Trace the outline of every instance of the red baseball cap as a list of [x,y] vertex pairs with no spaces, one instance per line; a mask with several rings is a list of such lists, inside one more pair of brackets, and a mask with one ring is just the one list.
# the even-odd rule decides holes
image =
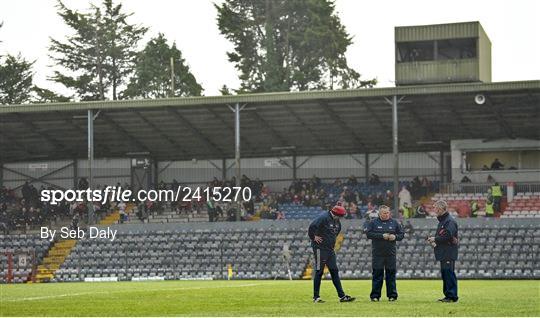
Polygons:
[[342,217],[346,215],[346,210],[343,206],[335,205],[331,210],[331,211],[334,215]]

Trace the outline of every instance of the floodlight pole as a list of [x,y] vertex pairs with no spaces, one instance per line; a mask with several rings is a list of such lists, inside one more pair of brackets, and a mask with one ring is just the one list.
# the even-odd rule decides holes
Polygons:
[[[241,106],[239,103],[235,103],[234,108],[229,105],[229,109],[235,114],[235,168],[236,186],[240,186],[241,176],[241,169],[240,134],[240,114],[241,110],[245,107],[245,104]],[[236,221],[240,221],[240,215],[241,205],[239,200],[237,203]]]
[[[238,102],[235,105],[235,159],[236,181],[236,186],[240,186],[241,177],[241,173],[240,140],[240,107]],[[239,201],[238,207],[236,215],[236,221],[240,221],[240,215],[241,205]]]
[[399,206],[399,200],[398,196],[399,190],[399,160],[398,137],[398,113],[397,109],[398,105],[397,96],[394,94],[392,102],[392,116],[393,138],[393,146],[394,168],[393,176],[394,188],[394,207],[393,216],[396,217],[398,216]]
[[398,142],[399,138],[398,131],[398,104],[403,100],[405,96],[402,96],[398,99],[397,95],[394,95],[391,100],[384,98],[386,102],[392,106],[392,126],[393,136],[392,140],[393,148],[393,156],[394,160],[393,167],[394,199],[394,208],[392,213],[394,217],[398,217],[399,213],[399,200],[398,196],[399,190],[399,155]]
[[[94,117],[93,110],[89,109],[88,112],[87,117],[88,137],[87,135],[88,147],[88,180],[89,188],[92,189],[93,187],[93,176],[94,154]],[[88,224],[93,224],[94,217],[93,204],[92,202],[87,202],[88,214]]]
[[171,77],[171,90],[170,97],[174,97],[175,95],[175,87],[174,70],[174,59],[171,55],[170,59]]

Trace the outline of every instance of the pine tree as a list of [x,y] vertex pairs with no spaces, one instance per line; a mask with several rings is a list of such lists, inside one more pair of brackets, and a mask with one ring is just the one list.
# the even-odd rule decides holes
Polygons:
[[[195,77],[191,72],[182,55],[181,51],[173,44],[169,46],[164,34],[160,34],[148,42],[143,50],[138,55],[134,75],[131,79],[124,96],[128,98],[161,98],[175,96],[200,96],[203,90],[201,85],[197,82]],[[171,58],[172,58],[174,73],[174,94],[171,93]]]
[[83,100],[103,100],[110,96],[114,100],[121,96],[121,92],[134,68],[137,54],[136,45],[148,29],[137,25],[129,24],[127,20],[132,14],[123,13],[121,4],[115,4],[110,0],[103,0],[101,7],[92,5],[88,13],[83,13],[69,9],[62,2],[58,1],[58,13],[68,27],[75,32],[64,41],[51,39],[50,53],[51,57],[61,68],[56,70],[52,79],[75,91],[77,98]]
[[7,54],[7,56],[0,58],[0,104],[22,104],[30,101],[33,88],[32,80],[33,76],[32,68],[33,62],[26,61],[20,54],[16,56]]
[[358,72],[348,66],[345,54],[348,46],[352,44],[352,39],[334,12],[335,8],[333,1],[327,0],[226,0],[222,5],[214,5],[218,11],[218,26],[222,34],[234,44],[234,51],[228,53],[229,61],[233,62],[238,70],[241,83],[240,93],[249,92],[351,88],[374,86],[376,79],[362,81]]

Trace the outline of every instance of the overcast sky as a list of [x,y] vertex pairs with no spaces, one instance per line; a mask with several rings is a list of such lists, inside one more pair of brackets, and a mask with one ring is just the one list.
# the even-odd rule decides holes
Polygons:
[[[394,26],[433,24],[472,21],[480,21],[492,43],[492,81],[540,80],[540,20],[538,16],[540,1],[534,0],[462,0],[441,1],[429,0],[390,1],[336,0],[337,13],[354,41],[347,53],[349,64],[365,78],[378,78],[380,87],[394,86]],[[220,1],[190,0],[123,0],[124,10],[133,13],[130,23],[139,23],[150,28],[141,45],[159,32],[164,33],[171,42],[175,41],[197,79],[203,86],[205,95],[216,95],[223,84],[235,88],[239,86],[238,74],[232,64],[227,61],[226,52],[233,47],[219,32],[216,22],[216,11],[212,4]],[[35,60],[35,84],[65,93],[61,86],[47,81],[47,77],[52,75],[51,62],[48,57],[49,36],[61,40],[70,32],[56,12],[55,0],[0,0],[0,20],[5,24],[0,30],[0,54],[10,53],[15,54],[20,53],[29,60]],[[73,9],[87,9],[90,5],[88,0],[66,0],[64,4]]]

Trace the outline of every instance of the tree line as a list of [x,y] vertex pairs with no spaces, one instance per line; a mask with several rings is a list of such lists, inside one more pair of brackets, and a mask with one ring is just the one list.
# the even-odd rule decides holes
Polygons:
[[[56,6],[58,15],[70,30],[70,34],[64,39],[50,38],[49,56],[54,63],[50,81],[61,84],[72,95],[66,96],[33,84],[33,61],[26,60],[21,54],[0,56],[0,104],[9,104],[154,98],[203,95],[203,88],[194,75],[174,42],[170,45],[165,35],[160,33],[148,41],[142,50],[136,49],[149,28],[128,22],[133,13],[126,13],[121,4],[109,0],[103,0],[99,5],[91,4],[89,9],[83,12],[71,9],[59,0]],[[224,83],[221,94],[238,94],[258,92],[292,91],[370,87],[376,84],[376,79],[362,80],[360,74],[348,65],[345,53],[352,40],[336,14],[333,0],[227,0],[220,4],[213,4],[218,13],[217,22],[221,34],[234,45],[234,49],[227,53],[228,59],[237,69],[241,87],[233,90]]]

